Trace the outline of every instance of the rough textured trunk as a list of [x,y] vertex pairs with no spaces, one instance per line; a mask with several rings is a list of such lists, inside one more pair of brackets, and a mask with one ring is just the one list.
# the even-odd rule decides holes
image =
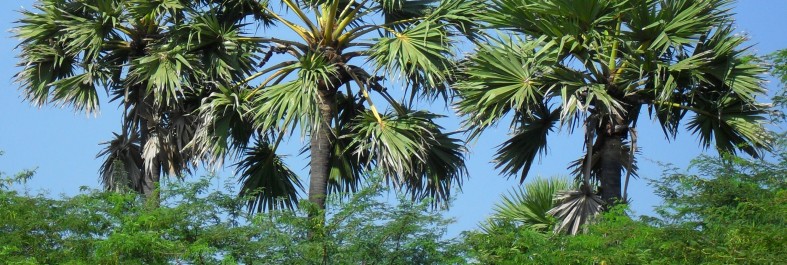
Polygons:
[[[148,121],[143,119],[140,123],[141,145],[143,152],[143,164],[142,168],[143,176],[141,190],[146,199],[149,206],[156,208],[160,206],[160,193],[157,188],[159,187],[161,171],[160,173],[161,163],[157,156],[149,163],[153,163],[153,166],[147,164],[148,162],[144,159],[145,155],[144,152],[145,146],[152,137],[154,137],[151,129],[149,128]],[[152,168],[152,170],[147,170],[148,168]]]
[[601,197],[608,205],[612,205],[622,198],[621,194],[622,160],[623,160],[622,153],[623,152],[622,145],[623,138],[616,136],[608,136],[603,139],[600,151],[600,171]]
[[321,123],[316,129],[312,131],[310,138],[310,153],[311,151],[310,171],[309,201],[315,204],[321,209],[325,209],[325,201],[327,193],[327,187],[330,168],[329,160],[330,161],[332,145],[331,141],[333,137],[331,130],[331,122],[336,111],[335,94],[330,90],[319,90],[320,102],[318,103],[321,117]]

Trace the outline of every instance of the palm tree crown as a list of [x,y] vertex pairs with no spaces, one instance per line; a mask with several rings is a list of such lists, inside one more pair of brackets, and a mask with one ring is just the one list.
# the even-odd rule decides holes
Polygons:
[[[40,0],[37,12],[25,11],[16,30],[20,39],[22,71],[16,76],[30,102],[64,104],[93,113],[98,109],[98,88],[105,88],[125,109],[122,129],[101,154],[107,158],[102,169],[103,182],[113,189],[126,185],[151,195],[161,173],[180,175],[203,160],[209,165],[220,165],[226,158],[237,159],[236,168],[242,184],[242,196],[251,195],[250,209],[260,210],[293,206],[302,183],[275,153],[283,138],[298,133],[310,140],[303,150],[310,154],[310,199],[322,208],[327,192],[354,191],[369,169],[375,166],[390,184],[408,190],[415,199],[434,198],[436,203],[445,201],[465,173],[463,142],[434,122],[440,115],[412,109],[416,101],[451,97],[446,85],[454,75],[453,46],[459,34],[473,35],[474,12],[472,3],[456,0],[435,1],[374,0],[282,1],[276,4],[253,0],[127,0]],[[403,86],[409,100],[399,101],[387,90],[394,86]],[[373,99],[386,101],[386,105],[374,105]],[[261,28],[266,37],[255,34]]]
[[[626,179],[635,172],[636,126],[641,112],[658,121],[668,138],[675,138],[681,123],[707,148],[713,144],[721,152],[742,152],[756,157],[771,144],[762,126],[768,107],[756,100],[766,92],[761,75],[767,70],[743,46],[746,37],[734,34],[728,0],[689,1],[685,0],[492,0],[483,19],[489,26],[502,32],[496,40],[478,46],[476,53],[468,58],[463,68],[463,76],[456,85],[460,98],[457,107],[475,135],[511,114],[513,135],[499,147],[496,159],[497,167],[509,175],[520,175],[523,181],[537,155],[546,151],[548,134],[558,127],[567,128],[569,132],[581,126],[586,128],[586,156],[575,163],[575,172],[600,183],[600,194],[608,204],[624,198],[621,194],[622,172],[627,171]],[[594,193],[588,186],[586,194]]]

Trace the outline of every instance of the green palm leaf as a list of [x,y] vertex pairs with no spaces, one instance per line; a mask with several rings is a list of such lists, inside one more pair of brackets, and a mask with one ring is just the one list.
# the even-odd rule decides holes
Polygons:
[[451,59],[451,42],[443,25],[430,21],[424,21],[402,32],[394,32],[394,37],[385,37],[378,39],[370,50],[371,54],[369,58],[375,65],[376,71],[380,71],[401,79],[412,88],[414,94],[420,94],[429,98],[447,91],[439,89],[448,81],[453,65]]
[[453,134],[446,134],[441,132],[441,128],[431,120],[440,116],[433,114],[419,111],[400,115],[386,114],[382,116],[384,126],[380,126],[372,114],[367,112],[360,117],[353,129],[353,144],[357,144],[358,148],[356,155],[362,154],[363,150],[369,150],[371,163],[375,165],[384,176],[387,182],[398,188],[403,188],[416,199],[433,198],[435,204],[447,201],[450,197],[450,189],[453,184],[460,185],[466,170],[463,158],[464,146],[460,139],[452,138]]
[[546,231],[555,223],[555,219],[548,213],[554,206],[554,199],[558,192],[570,189],[574,186],[571,181],[565,178],[537,178],[519,187],[511,190],[507,194],[502,196],[501,202],[495,204],[494,209],[493,219],[501,219],[513,221],[524,227],[535,230],[542,231]]
[[299,191],[303,191],[303,187],[297,175],[284,164],[280,157],[277,156],[271,146],[267,143],[258,139],[253,147],[247,148],[241,160],[237,164],[236,174],[240,176],[239,180],[242,184],[239,196],[249,199],[248,203],[248,207],[250,211],[262,212],[268,210],[279,209],[283,208],[292,209],[297,205],[298,195]]
[[143,163],[141,159],[142,155],[138,140],[131,138],[124,134],[114,134],[115,138],[102,144],[106,146],[97,154],[96,158],[104,157],[104,161],[99,170],[102,184],[106,190],[115,191],[123,191],[127,189],[137,191],[141,191],[143,183],[142,172]]
[[546,155],[547,136],[554,128],[560,117],[560,109],[550,110],[546,105],[541,105],[540,108],[534,108],[532,112],[519,114],[519,122],[515,125],[517,129],[514,135],[509,139],[499,146],[495,158],[496,164],[496,168],[501,170],[506,174],[510,176],[520,173],[520,183],[524,181],[537,155]]

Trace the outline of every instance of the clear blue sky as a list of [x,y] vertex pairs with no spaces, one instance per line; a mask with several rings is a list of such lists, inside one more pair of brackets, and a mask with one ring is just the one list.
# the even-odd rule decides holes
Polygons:
[[[31,10],[32,0],[3,1],[0,10],[0,65],[0,80],[4,85],[0,91],[0,149],[6,153],[0,159],[0,171],[11,173],[28,168],[38,167],[38,174],[28,186],[32,189],[46,189],[51,194],[76,194],[80,186],[99,187],[97,169],[102,162],[94,157],[100,149],[99,143],[109,140],[113,132],[119,128],[121,114],[116,105],[103,100],[100,115],[93,117],[64,108],[53,106],[35,107],[23,101],[18,84],[13,83],[13,76],[16,72],[17,40],[12,37],[13,22],[19,18],[18,10],[26,8]],[[455,235],[464,230],[472,229],[491,212],[492,207],[502,194],[519,184],[518,180],[501,177],[490,162],[496,146],[507,137],[506,126],[501,126],[485,133],[478,141],[471,144],[467,163],[470,173],[461,192],[455,192],[456,200],[447,215],[456,218],[457,222],[449,227],[449,235]],[[758,54],[767,54],[787,46],[787,0],[741,0],[735,6],[737,32],[750,36],[750,44],[755,45],[752,50]],[[690,160],[703,152],[693,135],[684,133],[671,143],[667,141],[657,124],[646,119],[641,119],[638,131],[642,153],[639,158],[641,178],[660,178],[661,169],[653,161],[671,163],[684,168]],[[566,167],[569,161],[581,156],[581,138],[562,132],[551,136],[548,153],[531,171],[531,178],[537,175],[544,176],[567,175]],[[659,203],[644,179],[639,179],[632,182],[629,189],[633,202],[633,209],[639,214],[652,214],[652,206]],[[297,148],[301,146],[300,139],[296,137],[289,141],[289,156],[287,163],[294,169],[301,169],[308,164],[305,156],[298,156]],[[458,129],[458,121],[455,116],[442,121],[448,129]],[[767,87],[772,91],[778,87],[774,80]],[[229,171],[224,172],[223,177],[234,178]],[[306,170],[301,170],[301,176],[306,176]]]

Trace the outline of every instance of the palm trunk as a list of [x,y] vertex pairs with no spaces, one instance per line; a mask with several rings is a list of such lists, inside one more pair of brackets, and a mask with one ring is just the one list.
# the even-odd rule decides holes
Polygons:
[[[147,201],[147,205],[153,208],[158,208],[160,204],[160,198],[159,185],[161,172],[160,174],[161,163],[157,156],[151,161],[154,165],[148,165],[146,159],[142,159],[143,162],[142,167],[143,177],[141,190]],[[145,157],[144,150],[145,150],[145,146],[152,137],[153,131],[148,125],[148,121],[143,118],[140,122],[141,145],[143,152],[143,157]],[[146,170],[150,168],[153,170]]]
[[601,197],[607,204],[607,206],[612,206],[622,198],[621,193],[621,180],[622,174],[621,170],[622,166],[622,143],[623,139],[620,136],[611,136],[603,137],[600,152],[600,173]]
[[321,123],[317,128],[313,130],[310,139],[310,149],[311,153],[310,168],[310,176],[309,201],[315,204],[321,209],[325,209],[325,201],[327,194],[327,186],[329,177],[331,152],[332,146],[331,141],[332,137],[331,124],[336,108],[335,95],[332,90],[319,90],[319,107],[321,119]]

